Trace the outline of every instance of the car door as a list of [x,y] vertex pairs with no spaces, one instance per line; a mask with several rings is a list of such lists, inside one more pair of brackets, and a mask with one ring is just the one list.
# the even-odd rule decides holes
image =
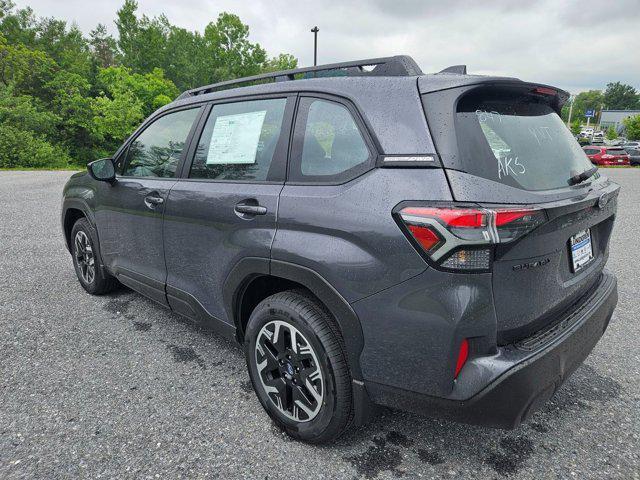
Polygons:
[[117,164],[118,174],[116,180],[112,185],[103,182],[99,185],[96,218],[102,257],[106,266],[121,282],[161,303],[166,304],[164,288],[166,277],[162,228],[164,209],[169,190],[176,180],[176,174],[183,161],[190,136],[201,107],[191,108],[168,112],[153,120],[131,139],[118,157]]
[[223,298],[223,284],[228,274],[239,261],[247,256],[269,259],[271,245],[275,234],[278,202],[284,181],[291,120],[296,96],[284,96],[264,97],[241,101],[235,100],[209,106],[200,121],[199,132],[191,145],[189,157],[192,161],[185,164],[182,176],[171,189],[166,205],[164,231],[167,271],[167,297],[172,309],[186,316],[212,322],[218,327],[224,327],[216,319],[231,327],[234,321],[226,316]]

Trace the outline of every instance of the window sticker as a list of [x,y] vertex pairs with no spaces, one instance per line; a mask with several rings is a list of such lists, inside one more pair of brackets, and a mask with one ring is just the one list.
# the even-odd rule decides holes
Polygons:
[[206,164],[254,164],[256,160],[256,154],[266,113],[266,110],[217,117],[211,138]]

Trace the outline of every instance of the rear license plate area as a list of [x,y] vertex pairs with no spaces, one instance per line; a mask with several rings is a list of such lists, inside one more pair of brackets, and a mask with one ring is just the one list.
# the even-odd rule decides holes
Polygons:
[[592,261],[593,257],[593,253],[590,228],[579,232],[572,236],[569,241],[569,245],[571,254],[572,270],[574,273],[579,271]]

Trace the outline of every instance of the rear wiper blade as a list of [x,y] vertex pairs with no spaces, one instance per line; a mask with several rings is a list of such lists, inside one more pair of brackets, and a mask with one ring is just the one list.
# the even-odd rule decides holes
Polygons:
[[575,185],[580,183],[588,179],[594,175],[597,171],[597,167],[593,167],[593,168],[587,170],[579,174],[577,174],[568,179],[568,184],[571,185]]

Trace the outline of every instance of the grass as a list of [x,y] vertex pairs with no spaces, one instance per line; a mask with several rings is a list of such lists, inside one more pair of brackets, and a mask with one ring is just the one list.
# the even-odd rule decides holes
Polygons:
[[86,166],[74,165],[68,165],[70,166],[51,168],[53,167],[12,167],[10,168],[0,167],[0,171],[81,171],[86,169]]

